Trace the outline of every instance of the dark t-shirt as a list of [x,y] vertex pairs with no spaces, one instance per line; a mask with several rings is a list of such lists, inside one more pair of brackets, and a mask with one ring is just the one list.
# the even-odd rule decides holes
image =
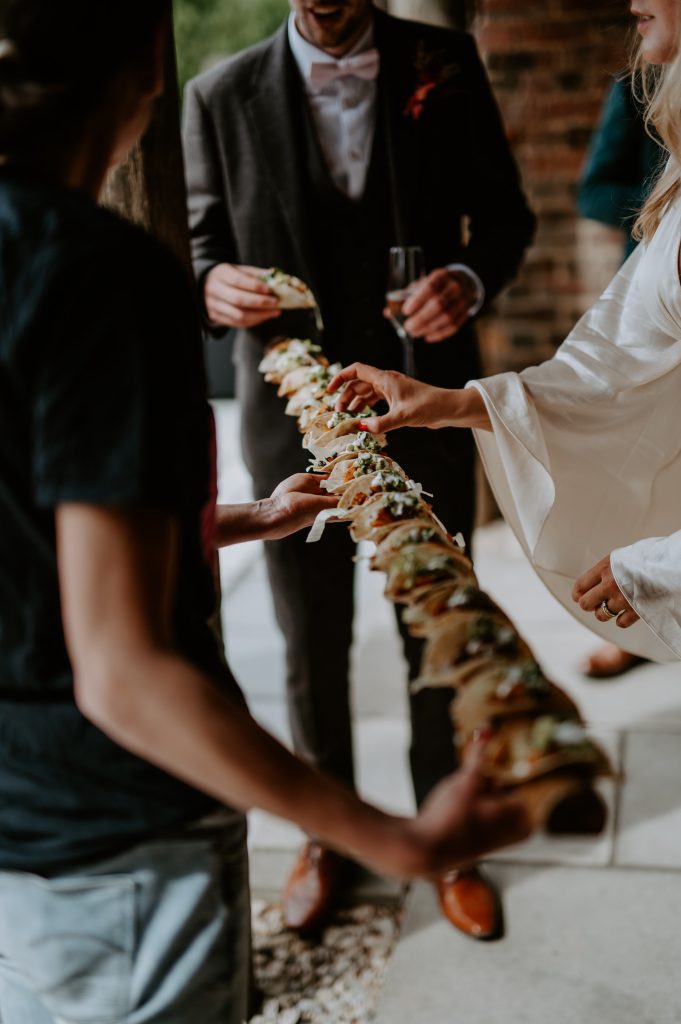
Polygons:
[[215,805],[212,800],[120,748],[80,714],[74,702],[72,675],[61,622],[54,525],[54,507],[64,502],[166,509],[179,523],[180,547],[174,618],[177,648],[238,698],[238,691],[208,623],[215,609],[210,533],[215,499],[213,419],[205,395],[200,340],[191,288],[179,263],[147,235],[68,189],[15,177],[6,170],[0,173],[0,867],[44,872],[101,855],[204,815]]

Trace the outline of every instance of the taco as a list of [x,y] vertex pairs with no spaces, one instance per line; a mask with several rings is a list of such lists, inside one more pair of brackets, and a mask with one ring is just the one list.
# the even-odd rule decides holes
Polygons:
[[408,545],[391,554],[387,559],[385,596],[396,602],[409,603],[416,602],[422,594],[434,584],[449,580],[474,579],[471,563],[454,544],[443,546],[432,542]]
[[484,749],[482,771],[500,785],[517,786],[552,773],[568,771],[583,779],[613,775],[613,770],[608,757],[599,745],[591,739],[582,723],[574,716],[542,715],[538,717],[522,716],[503,721],[498,727]]
[[[343,368],[339,362],[328,366],[318,363],[314,365],[298,366],[288,372],[283,379],[277,391],[278,397],[288,397],[311,385],[315,385],[319,388],[326,388],[334,376]],[[333,401],[337,401],[339,395],[335,394]]]
[[429,505],[414,491],[403,493],[392,493],[380,494],[364,503],[353,515],[350,529],[354,541],[368,539],[378,543],[397,525],[407,520],[418,518],[433,518]]
[[381,471],[393,471],[406,476],[400,466],[385,454],[361,453],[357,455],[349,454],[336,464],[324,486],[329,493],[341,494],[357,480],[367,476],[372,476]]
[[450,535],[431,519],[425,519],[421,521],[407,522],[394,529],[379,545],[371,561],[371,568],[381,571],[387,571],[393,556],[403,548],[409,545],[428,544],[435,544],[446,548],[455,547],[460,550],[459,545]]
[[420,593],[417,601],[404,610],[403,619],[413,636],[425,637],[437,627],[439,617],[457,609],[464,611],[476,611],[486,613],[495,613],[504,617],[502,609],[485,593],[479,588],[471,565],[472,578],[463,578],[433,584]]
[[304,435],[316,418],[322,413],[330,414],[334,407],[337,399],[335,395],[330,395],[323,391],[320,396],[319,390],[301,390],[289,399],[285,411],[287,415],[295,415],[298,419],[298,429]]
[[281,384],[287,373],[299,366],[314,366],[315,364],[328,365],[328,360],[322,354],[321,347],[309,340],[295,339],[284,339],[269,347],[259,365],[259,371],[264,374],[267,382]]
[[384,434],[373,434],[363,431],[355,433],[346,434],[336,438],[323,448],[315,444],[310,449],[313,455],[319,459],[324,458],[331,465],[338,456],[342,454],[354,456],[361,452],[377,453],[388,444]]
[[329,415],[320,414],[311,423],[303,439],[303,447],[310,449],[325,449],[337,438],[349,434],[356,433],[361,422],[364,417],[371,414],[372,410],[368,406],[357,412],[332,411]]
[[496,613],[487,614],[474,611],[462,611],[458,609],[438,618],[436,626],[428,632],[428,638],[422,660],[421,675],[414,685],[418,689],[429,686],[450,686],[455,688],[469,681],[480,671],[489,671],[495,658],[515,665],[532,658],[531,650],[504,616]]
[[259,277],[270,289],[277,298],[281,309],[313,309],[317,307],[317,303],[309,287],[300,279],[277,268],[273,267]]
[[554,714],[563,718],[578,717],[578,711],[573,701],[564,691],[546,679],[537,664],[531,659],[523,663],[515,664],[496,663],[492,671],[477,675],[458,690],[451,706],[451,711],[457,735],[464,741],[468,740],[477,728],[487,722],[495,723],[499,720],[521,714]]
[[361,476],[344,489],[338,507],[344,509],[351,509],[363,504],[368,500],[381,493],[406,493],[410,491],[418,492],[419,488],[400,471],[389,469],[379,471],[371,476],[367,475]]

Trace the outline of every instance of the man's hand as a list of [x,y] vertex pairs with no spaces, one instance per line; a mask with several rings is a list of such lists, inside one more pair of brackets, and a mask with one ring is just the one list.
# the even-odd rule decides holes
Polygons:
[[320,486],[322,478],[316,475],[302,473],[291,476],[278,485],[270,497],[269,526],[266,539],[271,540],[283,538],[311,525],[322,510],[335,508],[338,503],[338,497],[322,491]]
[[476,860],[484,853],[525,839],[532,831],[532,824],[521,800],[516,796],[495,790],[479,772],[484,754],[484,740],[477,740],[471,746],[461,770],[445,779],[429,795],[418,815],[409,826],[417,844],[422,843],[424,851],[424,864],[419,874],[437,876],[454,867]]
[[404,325],[406,331],[410,336],[432,343],[440,342],[458,332],[468,319],[469,311],[477,300],[477,291],[472,278],[463,272],[439,269],[432,272],[417,285],[413,293],[404,304],[403,312],[408,318]]
[[335,393],[345,384],[335,409],[355,411],[367,404],[372,405],[380,400],[386,401],[390,408],[386,415],[369,417],[362,421],[361,428],[374,433],[384,432],[406,426],[436,429],[448,426],[480,427],[484,429],[492,429],[481,394],[475,389],[455,390],[434,387],[394,371],[385,371],[355,362],[335,376],[327,388],[328,393]]
[[234,328],[248,328],[258,326],[268,320],[278,317],[281,313],[278,300],[271,290],[260,278],[268,272],[264,269],[250,266],[223,263],[216,266],[206,275],[204,286],[204,298],[207,314],[212,323],[219,326]]
[[572,598],[584,611],[592,611],[600,622],[611,621],[602,609],[603,601],[607,602],[607,606],[613,614],[617,616],[616,625],[621,628],[627,628],[634,624],[639,618],[618,587],[611,570],[609,554],[581,576],[575,583],[572,593]]

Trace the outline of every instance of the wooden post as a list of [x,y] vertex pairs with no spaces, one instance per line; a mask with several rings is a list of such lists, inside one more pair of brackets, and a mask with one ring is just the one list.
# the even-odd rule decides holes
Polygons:
[[186,193],[179,116],[179,94],[176,59],[172,26],[172,4],[168,1],[168,44],[166,52],[166,85],[164,93],[157,102],[152,122],[145,136],[135,147],[126,161],[109,177],[103,198],[103,204],[142,226],[171,249],[191,273],[190,249],[186,207]]

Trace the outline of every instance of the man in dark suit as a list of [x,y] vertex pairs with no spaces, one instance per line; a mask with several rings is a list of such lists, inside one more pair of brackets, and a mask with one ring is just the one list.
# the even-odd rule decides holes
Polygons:
[[[384,368],[402,368],[401,343],[383,315],[388,250],[391,245],[422,245],[429,273],[410,298],[407,327],[416,342],[416,374],[426,381],[457,388],[480,373],[471,319],[514,275],[535,227],[481,62],[471,36],[387,17],[367,0],[291,0],[292,16],[273,37],[219,65],[189,84],[186,97],[185,142],[194,266],[212,332],[236,328],[237,391],[241,402],[243,450],[257,496],[269,494],[277,481],[307,464],[294,420],[284,416],[284,404],[256,370],[268,340],[277,335],[309,336],[313,324],[300,314],[284,313],[260,278],[261,268],[275,265],[306,280],[318,300],[325,324],[323,347],[330,359],[346,364],[359,358]],[[353,614],[353,548],[347,529],[333,528],[313,547],[298,537],[266,545],[266,557],[277,617],[287,642],[288,699],[294,743],[298,752],[351,786],[354,782],[348,676]],[[408,430],[391,435],[390,452],[434,497],[434,508],[449,529],[470,538],[474,513],[473,446],[470,435],[455,431]],[[456,764],[448,708],[452,693],[442,690],[411,695],[412,737],[410,760],[417,802]],[[291,926],[310,927],[322,920],[335,901],[344,867],[337,856],[312,840],[304,848],[285,891],[285,918]],[[498,902],[483,875],[474,869],[438,882],[441,906],[453,924],[472,935],[489,937],[500,932]],[[422,644],[402,632],[410,679],[418,673]]]

